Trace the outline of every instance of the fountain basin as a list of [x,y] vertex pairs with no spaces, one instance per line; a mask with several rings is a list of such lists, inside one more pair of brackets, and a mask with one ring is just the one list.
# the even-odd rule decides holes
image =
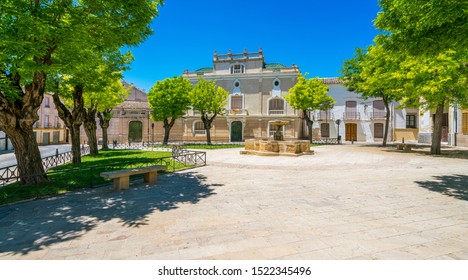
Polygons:
[[251,154],[261,156],[294,156],[311,155],[315,153],[310,148],[310,142],[305,140],[288,140],[284,141],[265,139],[249,139],[245,141],[245,150],[240,152],[242,154]]

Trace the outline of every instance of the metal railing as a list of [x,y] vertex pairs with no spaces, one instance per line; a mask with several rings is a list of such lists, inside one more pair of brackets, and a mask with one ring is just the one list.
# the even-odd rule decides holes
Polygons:
[[[42,158],[42,163],[43,167],[46,172],[50,169],[57,166],[62,165],[71,161],[73,158],[72,151],[61,153],[57,153],[54,155]],[[18,165],[13,165],[1,168],[0,169],[0,186],[4,186],[4,185],[16,182],[20,180],[19,170],[18,169]],[[90,150],[88,146],[83,146],[85,147],[81,147],[81,156],[89,154]],[[31,174],[30,177],[37,176],[39,174]]]
[[285,110],[273,110],[271,109],[268,111],[269,115],[283,115],[285,114]]
[[[132,143],[128,144],[116,144],[113,149],[132,150],[172,151],[173,155],[151,159],[139,159],[130,161],[126,161],[113,164],[99,165],[82,168],[78,167],[64,170],[54,170],[52,168],[72,161],[72,152],[71,151],[42,158],[43,167],[49,176],[51,171],[54,174],[82,170],[89,170],[92,177],[90,181],[92,187],[94,182],[99,182],[100,180],[96,174],[97,170],[113,170],[117,168],[124,169],[131,165],[134,168],[158,164],[167,166],[169,171],[174,171],[177,169],[184,169],[197,167],[206,165],[206,153],[198,151],[191,151],[184,148],[180,148],[175,150],[167,147],[161,147],[154,143]],[[0,187],[19,181],[21,179],[17,165],[5,167],[0,169]],[[81,148],[81,156],[89,154],[89,147],[85,146]],[[31,174],[30,177],[36,176],[39,174]],[[182,145],[173,145],[180,147]]]
[[384,111],[382,112],[370,112],[370,119],[385,119],[386,117],[386,112]]
[[343,115],[343,119],[346,120],[359,120],[360,118],[360,113],[358,112],[345,112]]

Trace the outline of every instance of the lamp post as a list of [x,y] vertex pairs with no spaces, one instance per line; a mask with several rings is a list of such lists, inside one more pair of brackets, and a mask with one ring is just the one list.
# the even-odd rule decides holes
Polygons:
[[152,132],[152,143],[154,143],[154,123],[151,124]]
[[338,144],[341,144],[341,136],[339,134],[339,129],[341,121],[342,120],[338,119],[334,122],[336,123],[338,127],[337,132],[337,138]]

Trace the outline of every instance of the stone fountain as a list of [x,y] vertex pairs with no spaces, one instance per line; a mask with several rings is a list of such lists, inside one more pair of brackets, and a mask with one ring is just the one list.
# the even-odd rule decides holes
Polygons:
[[242,154],[251,154],[261,156],[291,156],[312,155],[314,152],[310,148],[310,142],[305,140],[284,140],[284,137],[282,133],[282,127],[290,123],[288,121],[276,120],[269,123],[276,126],[276,131],[275,131],[273,140],[269,139],[251,139],[245,140],[245,150],[240,152]]

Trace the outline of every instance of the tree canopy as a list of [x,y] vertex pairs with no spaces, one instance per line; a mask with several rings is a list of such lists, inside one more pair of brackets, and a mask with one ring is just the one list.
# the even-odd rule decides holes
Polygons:
[[37,111],[41,104],[48,75],[68,74],[69,68],[86,62],[87,53],[103,53],[116,51],[125,46],[135,46],[152,33],[150,22],[158,13],[158,5],[162,4],[162,0],[129,0],[125,1],[115,0],[66,0],[60,1],[38,0],[34,1],[18,0],[2,0],[0,7],[0,129],[6,132],[14,146],[22,183],[33,183],[42,182],[46,180],[41,162],[39,150],[35,141],[32,126],[38,119]]
[[285,98],[289,105],[295,109],[302,111],[305,120],[307,124],[309,141],[312,142],[312,131],[313,119],[310,118],[309,113],[315,110],[329,110],[335,103],[334,99],[327,94],[329,90],[328,86],[319,79],[315,78],[308,79],[301,74],[299,74],[297,83],[289,90],[289,94],[285,95]]
[[378,0],[382,11],[375,20],[375,26],[380,29],[390,33],[391,40],[389,42],[392,48],[407,52],[408,51],[413,54],[430,53],[436,53],[450,49],[457,50],[467,49],[468,43],[468,15],[467,2],[458,0]]
[[180,76],[178,77],[168,78],[162,81],[157,82],[148,93],[149,104],[152,110],[152,119],[156,121],[163,121],[165,132],[163,143],[165,145],[168,143],[170,130],[174,124],[176,119],[184,116],[190,105],[190,99],[189,95],[192,88],[190,81]]
[[190,94],[190,98],[193,109],[199,111],[201,115],[201,119],[204,123],[204,127],[207,133],[207,143],[211,145],[211,138],[210,133],[211,125],[213,121],[218,115],[223,114],[226,106],[229,93],[221,87],[216,85],[215,81],[211,81],[205,80],[201,77],[198,78],[198,83],[195,85]]

